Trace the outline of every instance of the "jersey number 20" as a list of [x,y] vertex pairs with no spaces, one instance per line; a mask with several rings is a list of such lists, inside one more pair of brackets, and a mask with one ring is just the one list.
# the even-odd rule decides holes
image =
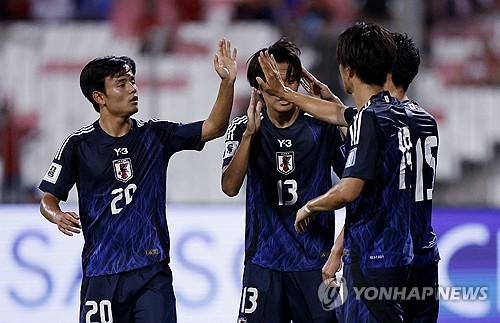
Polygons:
[[116,195],[113,199],[111,203],[111,213],[114,215],[119,213],[123,208],[124,207],[117,207],[118,203],[124,199],[125,205],[128,205],[131,201],[132,203],[132,196],[135,191],[137,188],[136,184],[131,183],[125,188],[120,188],[114,189],[111,193],[112,195]]

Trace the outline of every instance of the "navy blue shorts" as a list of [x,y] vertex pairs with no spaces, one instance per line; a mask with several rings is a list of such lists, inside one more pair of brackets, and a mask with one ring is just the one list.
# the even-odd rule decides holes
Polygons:
[[238,322],[247,323],[257,322],[276,323],[288,323],[292,320],[296,323],[318,323],[337,322],[335,309],[324,309],[318,293],[318,289],[322,283],[322,270],[289,272],[274,271],[269,269],[265,269],[249,262],[244,268],[243,285]]
[[[342,312],[339,319],[342,322],[356,323],[361,322],[367,323],[384,322],[403,322],[403,311],[400,297],[387,297],[381,292],[382,290],[391,291],[396,290],[403,291],[407,283],[410,267],[410,265],[390,268],[362,268],[358,262],[350,264],[344,264],[343,270],[343,274],[348,293],[347,298],[342,308]],[[395,293],[389,293],[389,295],[398,295]]]
[[176,322],[176,315],[175,298],[172,283],[172,273],[167,261],[154,265],[118,274],[93,277],[83,277],[81,289],[80,323],[98,322],[102,323],[111,322],[125,323],[129,322],[140,323],[169,323]]
[[410,298],[402,302],[404,321],[418,323],[416,322],[428,323],[437,322],[439,311],[438,277],[438,260],[426,266],[415,268],[412,267],[407,285],[408,289],[416,288],[418,290],[417,295],[421,295],[420,299],[414,298]]

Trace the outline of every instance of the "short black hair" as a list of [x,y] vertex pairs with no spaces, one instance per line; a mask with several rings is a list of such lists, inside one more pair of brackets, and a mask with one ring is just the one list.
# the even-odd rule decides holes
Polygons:
[[396,48],[390,32],[384,27],[372,23],[358,22],[346,30],[338,37],[337,52],[337,59],[340,64],[353,68],[362,81],[367,84],[372,84],[382,86],[385,84],[387,76],[392,70],[396,55]]
[[407,34],[393,33],[392,34],[396,47],[396,59],[392,71],[392,81],[396,87],[402,87],[406,91],[413,80],[418,73],[420,62],[420,57],[419,50],[411,38]]
[[92,95],[94,91],[105,92],[105,78],[109,76],[114,76],[124,72],[125,73],[131,71],[135,76],[136,70],[136,66],[134,60],[126,56],[105,56],[96,58],[89,62],[82,70],[80,76],[80,87],[83,94],[92,104],[95,110],[99,113],[99,105],[94,100]]
[[300,57],[301,51],[296,45],[285,38],[282,38],[269,47],[261,49],[250,57],[247,63],[248,64],[247,75],[247,79],[250,85],[255,88],[259,88],[259,85],[256,80],[256,76],[265,79],[262,69],[258,60],[260,53],[263,52],[268,51],[270,55],[273,55],[277,63],[288,63],[289,65],[287,72],[287,78],[294,76],[299,82],[302,76],[302,67]]

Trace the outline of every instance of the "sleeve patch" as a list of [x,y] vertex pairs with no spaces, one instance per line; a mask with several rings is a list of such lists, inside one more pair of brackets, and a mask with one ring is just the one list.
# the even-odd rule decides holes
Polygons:
[[230,157],[233,157],[236,151],[239,144],[239,142],[237,141],[226,141],[225,144],[225,149],[223,159]]
[[346,168],[350,167],[354,165],[356,161],[356,157],[357,147],[352,149],[351,149],[347,158],[345,168]]
[[62,168],[62,166],[56,163],[52,162],[46,174],[43,179],[44,180],[53,184],[55,184],[61,172]]

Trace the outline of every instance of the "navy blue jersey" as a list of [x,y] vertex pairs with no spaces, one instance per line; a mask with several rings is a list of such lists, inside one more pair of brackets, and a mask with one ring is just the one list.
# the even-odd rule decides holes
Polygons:
[[412,172],[411,165],[411,151],[410,132],[406,114],[399,101],[391,97],[388,92],[382,92],[371,98],[350,124],[346,142],[347,158],[343,177],[352,177],[365,179],[365,185],[359,197],[346,207],[345,239],[344,244],[345,253],[344,262],[349,263],[360,261],[362,265],[371,268],[395,267],[409,264],[413,257],[413,248],[410,230],[411,212],[410,186],[401,186],[402,182],[410,182]]
[[[343,143],[337,128],[301,112],[294,123],[286,128],[278,128],[272,124],[264,108],[261,116],[262,120],[259,130],[253,139],[247,172],[246,205],[245,262],[249,261],[261,267],[281,271],[302,271],[322,268],[329,254],[334,241],[335,221],[333,212],[320,212],[305,234],[298,234],[293,227],[297,210],[308,201],[328,191],[331,187],[331,167],[340,176],[344,165],[344,158],[340,149]],[[233,119],[227,133],[223,165],[228,165],[237,149],[247,125],[247,116]]]
[[201,135],[202,121],[184,125],[167,121],[150,120],[146,122],[132,119],[132,129],[123,137],[112,137],[102,130],[98,121],[73,133],[64,141],[39,187],[42,191],[51,193],[62,200],[66,200],[70,190],[75,183],[78,191],[79,213],[85,242],[82,254],[83,268],[85,276],[94,276],[117,273],[154,264],[169,257],[169,234],[166,221],[166,170],[170,157],[176,152],[187,149],[202,150]]
[[413,197],[411,230],[415,255],[413,263],[413,267],[422,267],[430,264],[440,259],[436,242],[436,236],[431,224],[432,216],[432,201],[437,162],[437,157],[439,140],[437,123],[434,118],[414,101],[406,100],[401,103],[406,108],[406,112],[409,119],[411,143],[413,147],[412,151],[412,177],[410,183]]

